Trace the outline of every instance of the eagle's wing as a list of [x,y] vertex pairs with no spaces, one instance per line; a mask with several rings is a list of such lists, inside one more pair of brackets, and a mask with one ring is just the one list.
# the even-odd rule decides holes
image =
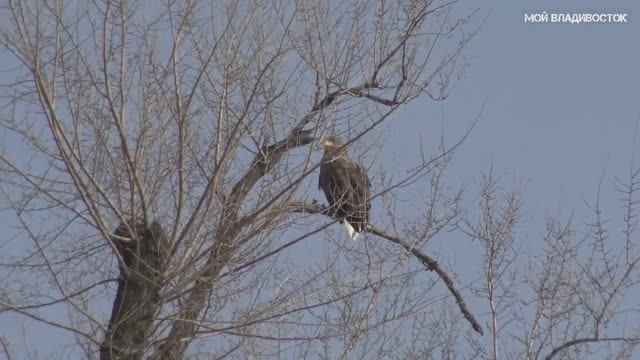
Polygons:
[[328,163],[323,163],[320,167],[320,171],[318,184],[319,188],[323,191],[327,199],[329,206],[332,206],[333,202],[333,198],[330,191],[331,187],[331,175],[330,177],[331,170]]
[[369,200],[369,193],[371,184],[367,173],[365,168],[362,164],[354,162],[351,170],[349,173],[349,182],[351,187],[354,191],[356,196],[360,201],[364,202]]
[[364,230],[369,219],[370,203],[370,181],[365,168],[362,164],[352,161],[349,175],[350,191],[352,195],[350,201],[352,208],[350,209],[351,219],[354,225],[359,232]]
[[342,216],[350,211],[349,207],[353,200],[353,190],[349,178],[349,166],[341,158],[336,160],[322,164],[320,169],[319,186],[324,192],[330,207],[340,215]]

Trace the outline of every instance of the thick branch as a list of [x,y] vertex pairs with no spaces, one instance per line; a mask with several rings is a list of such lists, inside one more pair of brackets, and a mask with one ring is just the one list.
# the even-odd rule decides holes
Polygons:
[[365,83],[343,90],[334,91],[314,105],[310,112],[301,119],[298,124],[285,139],[271,145],[265,146],[257,153],[250,167],[241,179],[236,182],[223,204],[223,210],[209,259],[200,272],[199,278],[192,289],[184,306],[176,316],[176,320],[165,342],[160,345],[154,359],[181,358],[190,342],[195,335],[197,326],[196,321],[208,298],[223,267],[227,264],[235,249],[234,241],[243,225],[239,218],[239,212],[248,194],[255,184],[266,174],[274,168],[288,151],[294,148],[307,145],[314,141],[312,130],[302,130],[319,112],[332,105],[338,97],[348,94],[360,93],[367,89],[377,87],[372,83]]
[[[412,254],[424,265],[427,270],[435,271],[445,284],[455,299],[463,315],[475,331],[482,335],[484,334],[482,327],[468,309],[464,300],[459,292],[455,287],[450,277],[439,265],[435,260],[406,241],[381,229],[371,224],[367,224],[367,232],[378,236],[399,245]],[[292,212],[312,214],[322,214],[330,217],[327,207],[319,204],[299,203],[291,203],[286,205],[286,211]]]
[[[142,358],[147,344],[147,335],[160,305],[160,292],[162,284],[163,269],[166,262],[166,236],[160,224],[155,222],[148,228],[143,224],[121,224],[115,232],[114,242],[120,255],[123,259],[125,265],[120,268],[121,273],[118,282],[118,287],[107,332],[100,349],[100,360],[123,359],[137,360]],[[136,234],[132,237],[128,230],[133,230]]]
[[190,341],[195,335],[197,328],[196,321],[223,267],[227,264],[235,249],[234,241],[241,229],[238,219],[239,211],[246,197],[255,184],[266,174],[274,168],[286,152],[294,148],[310,144],[314,139],[311,131],[302,130],[297,126],[287,138],[271,145],[263,147],[254,159],[249,169],[241,179],[236,182],[224,203],[222,214],[209,259],[203,268],[184,306],[178,315],[169,335],[164,343],[160,345],[158,351],[154,357],[158,359],[177,359],[182,357]]

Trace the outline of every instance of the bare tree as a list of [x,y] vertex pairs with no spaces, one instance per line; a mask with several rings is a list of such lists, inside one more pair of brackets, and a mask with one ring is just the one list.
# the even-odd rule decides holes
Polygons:
[[[172,1],[162,2],[127,1],[73,2],[32,0],[3,3],[0,36],[4,72],[14,75],[2,84],[0,183],[3,214],[14,227],[0,243],[0,315],[6,323],[34,321],[67,336],[54,353],[105,359],[252,358],[392,358],[583,359],[592,356],[632,360],[639,345],[637,214],[638,170],[616,183],[623,200],[624,217],[617,226],[600,204],[600,192],[590,208],[594,217],[582,228],[559,216],[550,216],[540,239],[521,239],[526,217],[519,189],[507,190],[492,169],[481,177],[476,210],[466,203],[462,190],[447,187],[447,166],[465,137],[429,156],[420,148],[421,161],[402,175],[372,172],[375,210],[364,241],[347,242],[324,206],[308,192],[316,183],[319,140],[330,134],[347,138],[349,151],[369,165],[368,152],[382,141],[378,131],[398,108],[425,94],[435,101],[444,100],[468,65],[462,52],[477,31],[452,3],[432,1],[356,1],[347,3],[316,1]],[[477,257],[477,273],[468,278],[425,248],[452,230]],[[396,215],[397,198],[412,186],[420,193],[420,207],[412,218]],[[1,352],[9,358],[18,356],[12,334],[0,336]],[[25,345],[33,347],[25,329]],[[42,357],[35,349],[27,357]]]
[[[524,242],[518,230],[523,225],[520,189],[506,191],[490,170],[482,179],[479,194],[479,209],[476,216],[468,213],[460,223],[462,231],[473,239],[477,239],[483,254],[482,263],[483,273],[475,292],[486,304],[490,338],[485,342],[468,337],[471,352],[476,358],[497,359],[571,359],[600,358],[631,359],[637,357],[637,349],[640,342],[640,313],[637,306],[640,272],[637,267],[640,258],[635,239],[638,178],[640,171],[632,172],[626,181],[617,180],[619,192],[622,196],[624,217],[620,222],[622,230],[609,231],[611,220],[606,218],[600,203],[600,187],[595,205],[589,205],[594,219],[586,223],[586,228],[582,231],[559,215],[548,217],[542,239],[531,238]],[[522,249],[526,247],[527,258],[522,256]]]
[[545,255],[538,260],[534,260],[531,266],[532,274],[525,277],[525,283],[534,295],[524,304],[536,308],[530,321],[522,319],[526,330],[520,339],[526,346],[522,355],[529,359],[543,358],[547,360],[555,358],[577,359],[603,353],[610,358],[631,359],[640,341],[640,328],[637,324],[640,317],[637,305],[638,284],[640,254],[637,250],[635,235],[637,221],[636,212],[639,171],[632,171],[626,181],[617,180],[624,209],[624,217],[621,222],[623,228],[610,234],[608,221],[600,204],[600,188],[594,205],[589,205],[594,219],[587,223],[587,229],[581,233],[575,230],[571,222],[552,218],[548,222],[545,240]]
[[[433,1],[215,1],[23,1],[9,1],[3,5],[0,40],[15,80],[4,84],[1,123],[6,141],[0,154],[0,189],[22,240],[3,244],[11,253],[2,259],[0,311],[45,324],[76,337],[75,352],[90,357],[135,359],[148,356],[155,359],[292,356],[387,358],[391,352],[417,357],[433,354],[452,354],[453,342],[442,343],[437,337],[459,331],[458,313],[478,332],[483,333],[447,271],[422,250],[427,242],[460,218],[460,193],[443,187],[444,169],[459,142],[426,159],[404,177],[378,183],[375,201],[384,210],[404,184],[427,180],[427,206],[417,219],[395,219],[391,211],[373,216],[381,225],[370,224],[368,237],[378,236],[391,241],[366,241],[355,245],[331,240],[330,219],[321,205],[304,199],[307,189],[315,184],[317,140],[330,133],[349,138],[349,145],[374,142],[373,132],[399,108],[422,94],[437,100],[445,99],[467,65],[462,51],[478,30],[465,28],[470,18],[455,16],[454,3]],[[288,250],[321,232],[334,244],[330,253],[310,259]],[[460,311],[443,316],[434,304],[447,309],[452,300],[429,293],[442,279]],[[425,267],[440,276],[425,276]],[[295,263],[309,264],[301,272]]]
[[492,168],[482,177],[479,194],[479,217],[475,219],[468,217],[464,219],[462,229],[469,237],[480,242],[483,253],[482,261],[483,271],[481,286],[477,286],[475,293],[487,302],[490,320],[490,354],[489,358],[498,359],[501,353],[507,353],[513,349],[506,344],[503,334],[506,324],[502,323],[504,318],[508,318],[508,310],[514,305],[516,280],[516,268],[518,253],[515,243],[515,236],[521,213],[521,198],[518,190],[513,190],[503,194],[499,180],[495,178]]

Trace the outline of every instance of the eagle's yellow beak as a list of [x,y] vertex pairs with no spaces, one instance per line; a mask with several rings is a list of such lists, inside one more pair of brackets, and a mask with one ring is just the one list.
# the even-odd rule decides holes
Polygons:
[[334,145],[333,141],[330,139],[325,139],[323,143],[324,148],[325,147],[329,147]]

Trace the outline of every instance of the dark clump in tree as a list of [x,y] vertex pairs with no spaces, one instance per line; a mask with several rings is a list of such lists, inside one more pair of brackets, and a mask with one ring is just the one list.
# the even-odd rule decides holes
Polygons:
[[100,359],[141,359],[144,352],[147,338],[146,334],[152,323],[161,300],[160,295],[162,284],[163,269],[166,259],[166,248],[167,242],[165,233],[158,222],[153,222],[149,227],[143,223],[130,221],[129,224],[121,223],[114,233],[113,241],[121,258],[117,292],[114,302],[111,316],[106,334],[100,350]]

